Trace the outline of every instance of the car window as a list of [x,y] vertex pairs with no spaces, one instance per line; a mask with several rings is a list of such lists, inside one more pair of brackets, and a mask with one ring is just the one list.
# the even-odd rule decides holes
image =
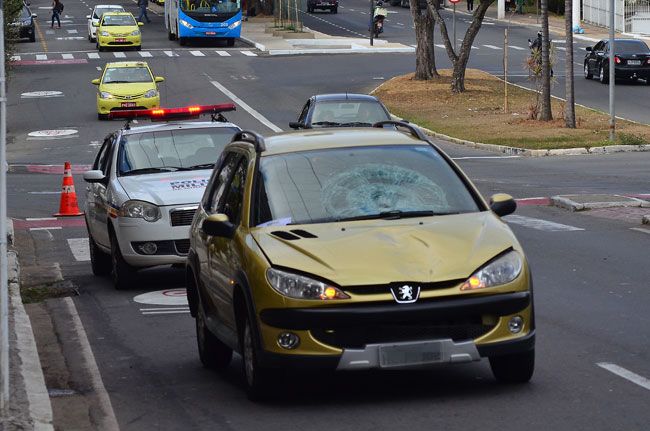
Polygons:
[[648,53],[649,49],[645,42],[638,40],[628,40],[618,41],[618,39],[615,43],[615,50],[617,54],[641,54]]
[[375,122],[389,120],[389,116],[379,103],[366,101],[352,101],[336,102],[324,101],[315,104],[311,121],[313,125],[317,126],[319,122],[329,123],[333,122],[341,124],[361,122],[370,125],[374,124]]
[[237,12],[241,7],[241,0],[180,0],[180,6],[183,11],[188,11],[197,13],[230,13]]
[[132,15],[112,15],[104,15],[102,21],[102,26],[137,26],[137,23]]
[[392,211],[431,211],[437,214],[462,213],[479,211],[479,205],[466,185],[442,156],[429,145],[396,145],[344,148],[298,152],[261,157],[259,184],[256,192],[253,225],[275,225],[332,222],[342,218],[366,216]]
[[153,77],[148,67],[140,66],[134,67],[125,67],[109,68],[105,71],[102,82],[105,84],[114,83],[140,83],[153,82]]
[[109,155],[111,153],[110,149],[114,140],[114,135],[109,135],[104,141],[100,150],[97,156],[93,165],[93,170],[101,170],[107,176]]
[[118,157],[119,175],[126,175],[146,173],[156,173],[156,169],[165,170],[212,169],[224,148],[238,129],[227,127],[207,127],[203,128],[173,130],[130,134],[123,137]]
[[604,43],[605,42],[601,41],[594,46],[593,51],[602,51],[603,49]]
[[235,169],[240,158],[240,155],[235,153],[228,153],[225,158],[220,171],[215,181],[205,208],[209,213],[214,214],[219,212],[219,208],[223,208],[223,199],[225,196],[225,192],[230,181],[230,179]]
[[226,196],[223,200],[223,206],[220,201],[218,208],[218,212],[227,215],[231,223],[238,225],[241,220],[242,206],[243,202],[246,177],[248,162],[246,158],[242,157],[239,162],[230,182]]
[[25,8],[24,6],[21,13],[22,17],[20,17],[24,20],[27,20],[31,18],[31,13],[29,9],[25,6]]

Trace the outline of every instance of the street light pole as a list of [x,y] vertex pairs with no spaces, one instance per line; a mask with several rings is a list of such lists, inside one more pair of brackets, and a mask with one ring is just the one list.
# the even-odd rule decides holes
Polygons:
[[609,140],[614,143],[615,139],[615,54],[615,7],[615,0],[610,0],[609,5],[610,9],[609,14],[610,18],[609,39],[609,111],[610,115],[609,126]]
[[374,26],[374,0],[370,0],[370,27],[369,25],[370,31],[370,45],[373,46]]
[[456,50],[456,46],[457,42],[456,37],[456,2],[454,2],[453,5],[453,37],[454,41],[453,45],[454,49],[454,53]]

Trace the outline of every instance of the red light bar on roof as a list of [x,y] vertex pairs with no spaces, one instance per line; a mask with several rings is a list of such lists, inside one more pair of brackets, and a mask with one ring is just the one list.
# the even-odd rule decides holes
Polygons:
[[211,115],[236,110],[235,104],[230,103],[225,104],[211,105],[197,105],[184,107],[168,108],[156,108],[141,110],[116,110],[112,111],[108,114],[111,119],[146,118],[148,118],[154,121],[162,121],[174,119],[182,119],[195,118],[204,115]]

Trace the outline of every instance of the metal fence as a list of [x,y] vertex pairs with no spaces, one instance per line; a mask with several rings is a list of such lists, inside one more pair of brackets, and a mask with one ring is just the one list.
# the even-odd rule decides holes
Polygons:
[[[609,28],[609,8],[610,0],[583,0],[583,20],[588,23],[598,26]],[[621,32],[625,31],[625,24],[624,9],[625,0],[615,0],[615,12],[616,16],[615,21],[615,30]]]
[[624,11],[625,32],[639,34],[650,35],[650,0],[625,0]]
[[303,32],[303,21],[302,17],[303,13],[301,0],[274,0],[274,5],[273,9],[274,15],[274,26],[279,29],[292,30],[298,32]]

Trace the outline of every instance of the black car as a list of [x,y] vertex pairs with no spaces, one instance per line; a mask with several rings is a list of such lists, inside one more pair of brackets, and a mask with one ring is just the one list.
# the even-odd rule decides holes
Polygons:
[[307,0],[307,8],[309,13],[313,13],[315,9],[327,9],[334,13],[338,13],[338,0]]
[[297,121],[288,123],[292,129],[304,129],[322,127],[347,127],[372,126],[375,122],[391,120],[390,114],[386,108],[377,98],[367,95],[342,93],[340,94],[325,94],[312,96],[305,104]]
[[[633,39],[615,39],[615,53],[614,57],[615,65],[615,78],[631,80],[644,79],[647,85],[650,85],[650,50],[644,41]],[[609,80],[609,59],[610,53],[608,40],[602,40],[593,47],[586,47],[587,52],[584,62],[584,75],[586,79],[590,79],[597,76],[601,83],[607,84]]]
[[36,14],[32,14],[29,8],[26,4],[23,4],[22,9],[16,20],[12,23],[12,27],[17,28],[18,33],[18,37],[22,39],[25,38],[29,39],[30,42],[35,42],[35,27],[34,20],[37,16]]

